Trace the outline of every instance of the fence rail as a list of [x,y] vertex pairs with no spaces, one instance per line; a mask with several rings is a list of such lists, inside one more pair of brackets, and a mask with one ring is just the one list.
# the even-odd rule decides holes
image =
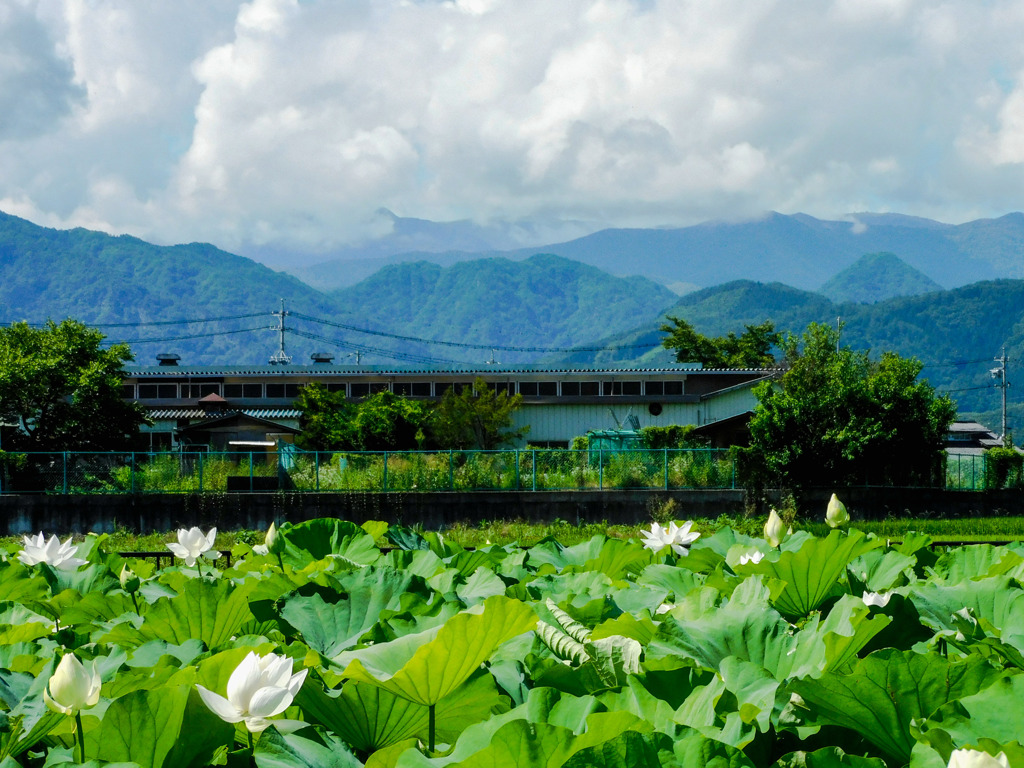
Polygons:
[[487,451],[310,452],[287,450],[278,452],[46,453],[9,453],[0,455],[0,493],[113,494],[298,491],[323,492],[549,491],[558,490],[736,488],[736,467],[729,451],[715,449],[593,450],[532,449]]
[[[474,451],[303,452],[288,446],[285,450],[244,452],[0,453],[0,493],[93,494],[197,493],[294,491],[327,492],[544,491],[562,490],[681,489],[695,488],[732,489],[737,487],[736,466],[731,452],[720,449],[661,449],[601,450],[535,449]],[[1003,472],[983,455],[948,454],[944,474],[946,490],[977,490],[1024,487],[1021,472]]]

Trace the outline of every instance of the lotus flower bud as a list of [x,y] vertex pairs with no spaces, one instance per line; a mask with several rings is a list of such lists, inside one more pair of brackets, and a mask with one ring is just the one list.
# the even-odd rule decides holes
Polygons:
[[74,716],[84,708],[90,708],[98,703],[100,694],[101,680],[94,660],[88,670],[73,653],[68,653],[61,660],[43,692],[44,701],[48,707],[54,711]]
[[285,547],[285,542],[278,532],[276,526],[272,521],[265,535],[264,545],[265,545],[269,554],[278,555],[284,551]]
[[134,594],[140,589],[141,581],[137,574],[126,565],[123,565],[119,578],[120,584],[122,589],[129,594]]
[[970,749],[958,749],[951,753],[948,768],[1009,768],[1009,761],[1004,751],[995,756],[982,751]]
[[850,517],[844,504],[838,498],[835,493],[833,493],[827,507],[825,518],[826,523],[832,528],[843,527],[849,525]]
[[775,509],[773,507],[770,511],[769,517],[764,527],[764,534],[765,538],[770,545],[777,548],[787,536],[786,530],[782,520]]

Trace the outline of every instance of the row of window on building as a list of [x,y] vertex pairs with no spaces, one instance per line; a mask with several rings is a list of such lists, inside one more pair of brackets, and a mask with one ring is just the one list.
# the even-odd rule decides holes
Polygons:
[[[490,388],[498,392],[519,393],[525,398],[541,397],[658,396],[678,396],[683,394],[683,381],[651,381],[627,380],[623,381],[528,381],[491,383]],[[298,383],[209,383],[144,383],[124,385],[124,397],[128,399],[153,400],[197,399],[213,394],[229,399],[296,399],[303,385]],[[404,382],[330,382],[325,387],[332,392],[339,392],[350,398],[359,398],[385,391],[412,397],[441,397],[447,389],[454,388],[458,394],[472,383]]]

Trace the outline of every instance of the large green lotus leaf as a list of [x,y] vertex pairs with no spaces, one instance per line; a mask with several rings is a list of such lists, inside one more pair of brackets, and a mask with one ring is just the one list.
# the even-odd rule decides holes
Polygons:
[[[296,703],[308,718],[336,733],[355,748],[364,752],[372,752],[417,736],[424,741],[428,739],[429,709],[424,706],[395,695],[379,687],[349,680],[340,691],[325,691],[318,685],[305,685],[296,698]],[[453,743],[465,728],[490,716],[508,711],[507,700],[501,696],[491,676],[484,670],[478,670],[465,684],[439,702],[436,708],[436,738],[441,743]]]
[[66,590],[74,590],[84,594],[90,592],[106,592],[120,586],[117,578],[113,575],[105,564],[91,563],[73,571],[68,571],[52,568],[48,565],[42,564],[37,567],[50,586],[51,592],[55,595]]
[[481,567],[491,571],[496,569],[506,555],[504,550],[492,548],[487,549],[467,550],[461,551],[450,557],[445,559],[446,566],[455,570],[461,576],[465,578],[471,575]]
[[849,572],[867,591],[878,592],[887,591],[908,581],[905,572],[911,572],[917,561],[915,557],[892,550],[872,550],[854,559],[849,565]]
[[816,628],[825,646],[826,663],[822,671],[838,671],[855,660],[860,651],[891,623],[892,619],[886,614],[873,614],[870,608],[864,604],[862,599],[851,595],[843,595],[831,608],[827,616]]
[[[319,591],[310,595],[294,594],[286,598],[279,615],[292,627],[299,631],[307,645],[330,659],[355,644],[361,635],[377,623],[383,611],[398,611],[401,607],[401,597],[419,577],[385,568],[368,567],[339,578],[337,587],[345,592],[345,597],[328,603]],[[421,581],[417,591],[423,592]]]
[[650,618],[645,616],[638,619],[630,613],[624,613],[620,616],[603,621],[595,627],[591,634],[591,640],[595,641],[605,637],[620,636],[634,639],[643,646],[647,645],[656,633],[658,625]]
[[434,552],[427,550],[413,550],[409,551],[393,550],[383,556],[376,564],[381,566],[423,577],[427,579],[444,570],[446,566],[443,560]]
[[[87,743],[87,749],[93,756],[106,761],[133,761],[146,768],[188,766],[197,756],[211,756],[217,746],[229,743],[234,729],[222,721],[206,708],[193,688],[185,686],[165,687],[155,690],[141,690],[128,694],[110,703],[96,737]],[[188,730],[187,738],[180,738],[186,725]]]
[[786,582],[786,586],[774,601],[775,608],[785,615],[795,617],[805,616],[818,607],[830,595],[845,572],[850,561],[866,552],[885,545],[882,539],[868,539],[860,531],[852,530],[846,533],[836,529],[824,538],[808,538],[798,550],[783,551],[777,561],[765,559],[749,568],[753,571]]
[[785,755],[773,764],[772,768],[886,768],[885,762],[879,758],[870,758],[847,754],[837,747],[826,747],[812,752],[797,751]]
[[582,572],[540,576],[526,583],[527,592],[532,599],[543,602],[547,597],[560,604],[579,595],[585,595],[587,600],[601,598],[607,595],[613,587],[613,581],[605,574],[597,572]]
[[537,619],[530,606],[499,595],[486,600],[481,606],[453,616],[439,628],[354,652],[352,659],[344,669],[344,676],[381,687],[423,705],[434,705],[466,681],[475,670],[504,642],[533,628]]
[[674,743],[675,764],[679,768],[754,768],[753,764],[742,751],[734,747],[707,737],[699,733],[692,731]]
[[833,724],[854,730],[889,757],[904,763],[909,761],[914,742],[910,729],[911,721],[925,719],[949,701],[972,695],[988,686],[998,674],[984,659],[973,657],[960,661],[952,661],[936,655],[886,649],[873,653],[859,661],[849,674],[827,673],[817,679],[793,680],[789,687],[805,701],[810,724]]
[[637,614],[646,610],[653,614],[666,601],[669,590],[630,583],[612,591],[609,596],[618,608],[627,613]]
[[421,534],[411,527],[396,525],[390,525],[386,532],[386,538],[396,547],[401,550],[429,550],[429,545],[427,541]]
[[308,727],[291,734],[282,734],[272,726],[261,734],[254,753],[257,768],[362,768],[362,764],[352,753],[348,746],[334,735],[317,728]]
[[380,553],[376,546],[375,538],[354,523],[333,518],[318,518],[281,529],[280,536],[286,544],[281,559],[297,568],[305,567],[314,561],[322,560],[332,555],[340,556],[351,562],[362,564],[371,564],[379,558]]
[[125,663],[131,667],[153,667],[167,659],[172,659],[181,665],[191,664],[204,651],[202,641],[192,639],[180,644],[172,644],[159,640],[147,642],[133,649],[129,658]]
[[0,600],[16,602],[26,604],[32,601],[45,601],[50,595],[49,585],[40,573],[28,568],[15,558],[5,563],[0,562]]
[[598,745],[578,751],[564,764],[564,768],[662,768],[657,741],[654,736],[633,731],[626,731],[615,738]]
[[729,656],[722,662],[720,673],[726,688],[736,697],[738,714],[745,723],[755,723],[763,734],[769,730],[771,716],[775,706],[776,693],[779,687],[779,682],[761,666]]
[[637,579],[637,584],[667,590],[670,596],[675,600],[681,599],[685,595],[703,584],[705,577],[687,569],[661,564],[656,564],[646,567]]
[[610,711],[622,711],[629,712],[650,723],[655,730],[673,737],[681,728],[674,718],[675,709],[667,701],[652,694],[638,677],[629,677],[625,686],[617,691],[606,691],[596,697]]
[[191,639],[201,640],[210,650],[229,640],[243,624],[254,619],[248,607],[249,592],[254,584],[249,582],[238,586],[226,581],[211,582],[205,579],[192,579],[185,584],[183,593],[173,598],[161,598],[148,609],[143,625],[137,629],[127,624],[117,624],[102,640],[132,648],[150,640],[161,640],[177,645]]
[[[650,725],[625,712],[594,713],[588,717],[585,730],[577,734],[568,728],[549,721],[517,718],[498,723],[499,718],[493,718],[466,731],[451,753],[443,757],[430,759],[416,751],[406,751],[398,759],[396,768],[427,768],[431,766],[450,766],[454,768],[561,768],[575,754],[616,739],[628,731],[650,732]],[[482,729],[493,722],[498,728]]]
[[504,594],[506,589],[506,583],[492,571],[485,567],[481,566],[461,585],[456,588],[456,593],[459,599],[469,607],[476,605],[493,596]]
[[676,711],[674,717],[677,722],[697,730],[704,735],[724,744],[739,748],[743,748],[757,737],[757,727],[752,723],[744,721],[736,705],[735,697],[729,692],[723,679],[717,675],[706,685],[696,687]]
[[665,615],[656,634],[645,649],[649,656],[663,656],[682,655],[695,660],[705,669],[718,670],[724,660],[730,657],[751,662],[766,669],[777,679],[820,671],[825,665],[825,648],[812,634],[793,635],[790,625],[781,615],[764,604],[745,600],[731,600],[715,611],[704,614],[693,620],[674,619],[674,613]]
[[[119,619],[127,614],[135,614],[135,607],[129,595],[122,592],[90,592],[84,595],[74,590],[68,590],[56,596],[51,602],[58,614],[61,626],[99,625]],[[146,612],[147,604],[140,600],[140,609],[143,614]]]
[[943,743],[951,744],[955,748],[977,745],[983,737],[1001,743],[1020,741],[1024,735],[1024,709],[1021,705],[1024,700],[1024,676],[1014,675],[1000,678],[980,692],[946,704],[933,714],[919,729],[918,738],[940,748]]
[[952,585],[959,584],[965,581],[1006,574],[1010,571],[1018,568],[1021,563],[1020,555],[1009,550],[1004,546],[995,546],[988,544],[975,545],[950,548],[939,557],[933,569],[937,577],[934,582],[945,582]]
[[976,618],[985,620],[996,630],[1004,641],[1009,642],[1020,650],[1024,650],[1024,592],[1017,582],[1004,575],[949,585],[928,584],[915,588],[908,596],[916,608],[923,623],[938,631],[946,630],[956,632],[956,612],[968,607]]

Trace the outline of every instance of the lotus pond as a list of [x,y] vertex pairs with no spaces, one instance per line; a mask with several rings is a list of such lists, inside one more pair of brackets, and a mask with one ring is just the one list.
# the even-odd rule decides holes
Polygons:
[[792,533],[777,546],[727,527],[696,539],[686,524],[625,540],[598,535],[568,547],[549,537],[526,550],[514,544],[467,550],[432,532],[324,519],[283,527],[262,546],[236,543],[230,569],[207,559],[216,532],[182,532],[177,564],[157,571],[151,562],[122,559],[104,536],[88,536],[77,548],[36,537],[10,548],[0,565],[0,768],[73,765],[187,768],[191,766],[430,768],[584,768],[720,768],[919,768],[1024,766],[1024,545],[934,548],[926,535],[907,534],[897,546],[857,529]]

